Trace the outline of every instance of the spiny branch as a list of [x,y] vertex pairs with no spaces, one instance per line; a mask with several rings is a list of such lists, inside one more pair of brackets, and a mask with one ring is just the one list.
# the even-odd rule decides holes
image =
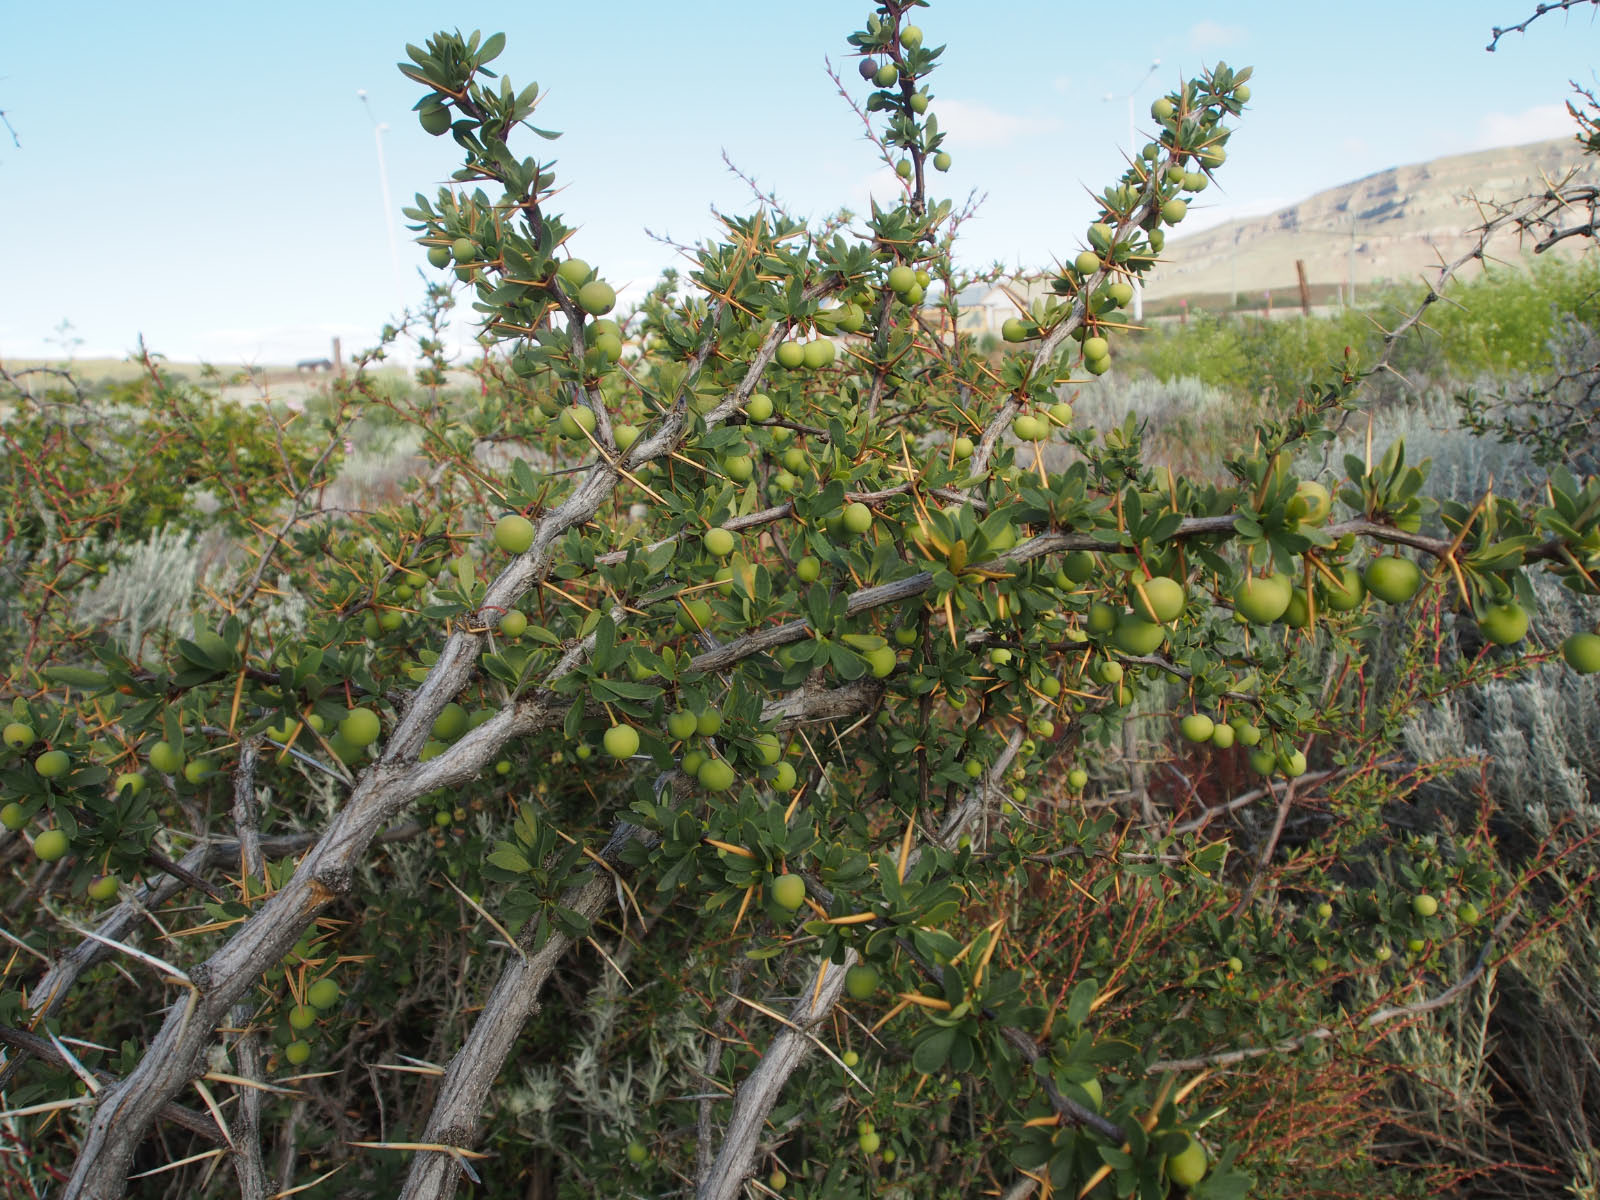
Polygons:
[[[508,962],[462,1048],[456,1053],[438,1090],[422,1142],[472,1150],[477,1144],[488,1094],[528,1017],[535,1011],[542,988],[573,942],[557,931],[541,946],[531,943],[539,923],[530,921],[517,941],[519,954]],[[806,685],[764,706],[762,724],[775,723],[781,728],[842,719],[872,708],[883,690],[876,681],[861,681],[833,689]],[[450,1153],[420,1152],[412,1163],[402,1200],[444,1200],[453,1195],[461,1176],[460,1158]],[[587,881],[569,890],[560,904],[592,922],[615,900],[618,887],[608,870],[598,865]],[[629,842],[653,842],[653,836],[620,821],[600,857],[614,870]]]
[[[788,1013],[788,1021],[736,1092],[721,1146],[709,1172],[702,1172],[697,1192],[697,1200],[735,1200],[752,1169],[766,1118],[781,1095],[784,1085],[812,1049],[813,1029],[830,1014],[842,994],[847,971],[859,958],[853,950],[847,950],[841,964],[821,963],[820,976]],[[1023,738],[1021,730],[1013,731],[1003,751],[942,825],[936,841],[947,848],[954,848],[963,832],[987,810],[989,799],[1020,749]],[[923,849],[920,845],[907,857],[907,871],[919,860]]]
[[1521,22],[1510,26],[1492,28],[1492,41],[1484,48],[1489,52],[1494,52],[1503,37],[1515,32],[1520,33],[1525,32],[1537,19],[1552,12],[1569,10],[1584,4],[1600,4],[1600,0],[1542,0],[1537,4],[1533,14]]
[[[59,1050],[46,1039],[31,1033],[6,1026],[0,1026],[0,1044],[29,1057],[62,1069],[69,1069],[69,1063]],[[171,1102],[161,1106],[157,1113],[158,1118],[180,1126],[212,1143],[223,1144],[226,1140],[214,1119],[208,1115]],[[109,1071],[94,1068],[93,1073],[99,1082],[105,1085],[115,1085],[119,1079]],[[13,1063],[21,1064],[22,1058],[14,1058]]]

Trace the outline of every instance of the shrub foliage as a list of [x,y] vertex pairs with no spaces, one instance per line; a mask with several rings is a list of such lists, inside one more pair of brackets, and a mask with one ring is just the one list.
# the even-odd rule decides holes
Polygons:
[[[1526,625],[1534,573],[1590,593],[1600,564],[1600,483],[1557,468],[1534,501],[1431,499],[1402,442],[1330,461],[1331,440],[1416,318],[1272,407],[1209,480],[1153,466],[1138,422],[1080,429],[1069,401],[1109,371],[1129,328],[1124,306],[1193,193],[1221,169],[1250,74],[1219,64],[1155,102],[1149,142],[1096,199],[1101,211],[1041,302],[988,354],[954,331],[956,207],[935,186],[950,157],[929,86],[945,49],[913,23],[922,6],[887,0],[852,37],[875,146],[904,182],[899,203],[808,225],[769,205],[731,215],[627,317],[562,214],[532,87],[494,73],[505,39],[443,32],[407,52],[421,123],[461,153],[451,183],[406,209],[419,240],[470,301],[487,347],[472,388],[451,389],[438,325],[454,300],[444,283],[387,341],[412,335],[425,360],[415,391],[380,390],[364,368],[303,413],[212,405],[159,370],[109,405],[13,379],[5,441],[10,722],[0,766],[12,955],[0,1007],[10,1179],[76,1196],[171,1193],[448,1196],[466,1179],[491,1195],[1086,1195],[1218,1197],[1446,1187],[1479,1163],[1383,1161],[1371,1105],[1394,1030],[1464,999],[1487,973],[1575,916],[1591,887],[1563,821],[1506,859],[1483,811],[1420,824],[1397,818],[1418,785],[1457,765],[1408,755],[1406,723],[1459,692],[1552,663],[1556,648]],[[193,630],[140,646],[69,601],[153,530],[197,518],[196,487],[230,548],[195,600]],[[356,436],[417,447],[398,495],[328,497]],[[1180,730],[1157,772],[1129,771],[1113,751],[1136,704]]]

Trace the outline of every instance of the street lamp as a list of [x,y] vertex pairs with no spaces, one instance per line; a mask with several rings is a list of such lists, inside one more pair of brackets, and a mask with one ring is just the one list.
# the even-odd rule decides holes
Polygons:
[[[1134,102],[1138,93],[1159,67],[1161,60],[1154,57],[1145,74],[1131,91],[1121,98],[1112,92],[1105,93],[1104,102],[1112,102],[1120,98],[1126,100],[1128,117],[1128,144],[1130,157],[1136,157],[1135,140],[1135,113]],[[1142,283],[1139,275],[1135,274],[1132,281],[1133,291],[1133,319],[1140,322],[1143,318],[1142,303]]]
[[404,291],[395,228],[394,213],[390,192],[383,146],[383,134],[390,128],[387,124],[378,121],[369,104],[366,89],[358,89],[357,95],[374,126],[377,157],[385,228],[389,247],[393,280],[397,302],[404,306]]

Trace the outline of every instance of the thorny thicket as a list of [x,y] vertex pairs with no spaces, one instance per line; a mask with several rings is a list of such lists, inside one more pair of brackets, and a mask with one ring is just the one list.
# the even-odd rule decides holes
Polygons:
[[[452,185],[407,210],[432,261],[464,283],[491,345],[474,392],[447,391],[437,287],[421,321],[422,395],[384,394],[364,371],[304,418],[210,407],[152,366],[137,396],[152,446],[108,475],[96,448],[118,440],[77,396],[14,388],[7,446],[15,592],[29,619],[6,629],[14,700],[3,773],[10,919],[27,912],[0,1006],[13,1180],[77,1197],[172,1191],[451,1194],[465,1174],[494,1194],[1001,1194],[1244,1194],[1302,1194],[1380,1170],[1367,1111],[1391,1030],[1468,997],[1479,979],[1579,912],[1590,892],[1564,825],[1504,864],[1486,821],[1419,829],[1392,818],[1417,785],[1451,768],[1400,750],[1407,720],[1463,691],[1552,659],[1543,630],[1521,631],[1537,571],[1585,593],[1600,562],[1600,483],[1557,470],[1539,500],[1431,501],[1400,443],[1326,464],[1329,440],[1420,312],[1393,328],[1377,363],[1347,362],[1261,423],[1212,483],[1152,468],[1136,422],[1094,433],[1075,425],[1069,397],[1109,371],[1133,286],[1223,162],[1250,74],[1220,65],[1155,102],[1149,142],[1103,194],[1084,243],[992,357],[955,332],[957,209],[931,189],[949,159],[929,82],[942,53],[892,0],[853,35],[877,147],[905,183],[901,203],[813,230],[771,206],[733,217],[627,319],[559,215],[549,161],[513,153],[539,98],[491,71],[505,39],[439,33],[401,67],[423,90],[418,119],[464,153]],[[191,637],[172,639],[154,665],[68,604],[116,555],[101,528],[158,529],[182,492],[159,469],[218,487],[213,517],[239,539]],[[352,423],[377,411],[414,431],[422,465],[408,499],[364,509],[327,500]],[[1172,686],[1187,756],[1130,787],[1108,764],[1130,707]],[[1477,1166],[1444,1162],[1415,1184],[1437,1187]],[[551,1096],[558,1063],[574,1094]]]

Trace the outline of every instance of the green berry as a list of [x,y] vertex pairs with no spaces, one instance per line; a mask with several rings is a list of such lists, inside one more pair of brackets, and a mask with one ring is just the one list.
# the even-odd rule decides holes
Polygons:
[[581,287],[593,270],[585,260],[573,257],[563,261],[558,266],[556,272],[558,278],[574,288]]
[[453,741],[467,731],[469,724],[469,715],[461,704],[451,701],[443,707],[432,725],[432,734],[434,738],[446,742]]
[[774,901],[781,907],[792,912],[798,910],[804,901],[806,890],[805,881],[798,875],[790,873],[777,876],[772,880],[771,891]]
[[184,765],[184,756],[171,746],[171,742],[155,742],[155,746],[150,747],[148,758],[151,766],[163,774],[177,774]]
[[1397,555],[1376,557],[1368,565],[1364,575],[1364,581],[1369,592],[1384,602],[1394,605],[1404,604],[1412,598],[1420,588],[1422,580],[1421,569],[1411,560]]
[[61,750],[52,750],[39,755],[34,761],[34,769],[39,776],[47,779],[60,777],[70,769],[71,761],[67,753]]
[[1485,639],[1495,644],[1507,646],[1515,644],[1526,636],[1530,621],[1529,612],[1516,603],[1507,603],[1488,607],[1477,626]]
[[305,993],[307,1002],[316,1009],[323,1010],[331,1008],[339,1000],[340,990],[338,983],[333,978],[323,978],[310,985]]
[[872,675],[876,678],[885,678],[892,674],[896,665],[896,657],[893,649],[885,646],[863,652],[863,657],[868,664]]
[[562,409],[558,419],[558,429],[563,436],[573,440],[586,440],[586,436],[593,433],[596,427],[596,419],[594,413],[586,406],[574,404]]
[[349,711],[339,724],[339,731],[350,745],[356,748],[364,748],[376,742],[381,732],[381,722],[376,713],[366,707],[358,707]]
[[1208,1157],[1203,1145],[1189,1136],[1186,1146],[1179,1152],[1168,1157],[1166,1163],[1167,1174],[1169,1179],[1180,1187],[1188,1189],[1199,1183],[1206,1173],[1208,1162]]
[[736,778],[733,768],[723,760],[715,758],[708,758],[701,765],[696,774],[699,782],[709,790],[718,792],[725,791],[732,786]]
[[1562,644],[1562,655],[1567,665],[1580,674],[1592,674],[1600,671],[1600,634],[1581,632],[1569,636]]
[[872,965],[858,963],[848,969],[845,980],[845,990],[850,997],[858,1001],[866,1001],[876,992],[879,982],[879,973]]
[[1145,580],[1130,589],[1130,601],[1136,614],[1145,620],[1165,624],[1175,620],[1182,614],[1187,598],[1183,585],[1176,580],[1162,576],[1156,576]]
[[525,517],[518,514],[507,514],[499,519],[494,528],[494,541],[503,552],[520,555],[531,547],[535,533],[535,528],[532,522]]
[[616,293],[610,285],[600,280],[594,280],[581,286],[578,291],[577,300],[580,307],[587,313],[593,315],[600,315],[611,311],[616,302]]
[[12,722],[5,725],[4,729],[0,733],[0,738],[6,746],[13,750],[21,751],[31,747],[36,739],[35,731],[31,726],[18,722]]
[[603,738],[604,749],[613,757],[620,760],[632,757],[639,750],[640,740],[638,732],[632,727],[626,724],[617,724],[608,729]]

